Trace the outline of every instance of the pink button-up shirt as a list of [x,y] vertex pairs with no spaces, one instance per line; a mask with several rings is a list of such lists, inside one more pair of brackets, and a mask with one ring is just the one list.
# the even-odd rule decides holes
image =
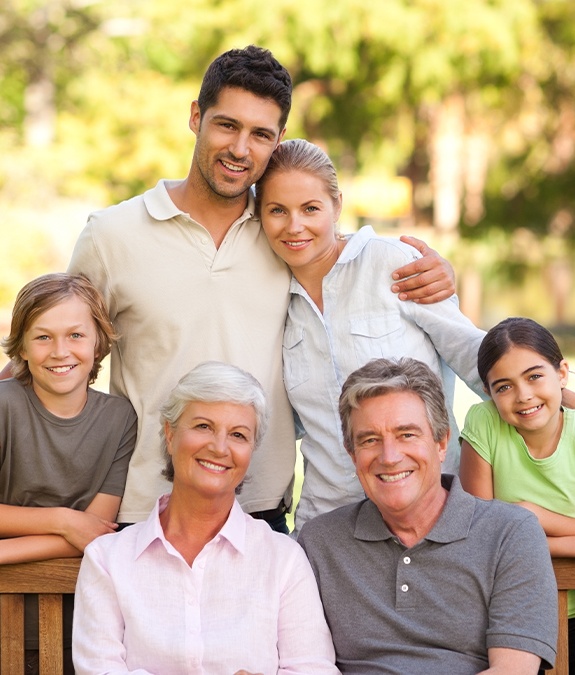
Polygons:
[[299,673],[329,675],[340,673],[334,665],[334,650],[313,574],[303,550],[289,537],[273,532],[265,522],[255,520],[243,513],[236,501],[226,523],[217,536],[205,546],[190,567],[178,552],[165,538],[158,515],[166,507],[168,496],[159,499],[149,518],[118,533],[99,537],[87,547],[81,567],[76,593],[73,640],[74,663],[77,675],[103,673],[130,673],[162,675],[233,675],[240,669],[266,675]]

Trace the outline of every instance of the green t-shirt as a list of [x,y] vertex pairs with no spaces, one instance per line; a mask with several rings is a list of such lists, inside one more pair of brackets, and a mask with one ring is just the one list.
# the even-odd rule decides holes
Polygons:
[[[531,456],[524,440],[514,427],[502,420],[493,401],[487,401],[472,406],[468,412],[461,435],[492,468],[494,493],[495,498],[509,502],[528,501],[559,514],[575,518],[575,410],[564,409],[562,434],[555,452],[549,457],[538,459]],[[575,616],[575,592],[569,592],[569,617]]]

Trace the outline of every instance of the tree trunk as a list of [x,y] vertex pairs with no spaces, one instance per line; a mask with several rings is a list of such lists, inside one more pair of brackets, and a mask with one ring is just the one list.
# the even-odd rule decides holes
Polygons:
[[55,135],[56,114],[55,103],[55,85],[47,67],[39,71],[34,80],[30,82],[26,89],[25,100],[24,140],[27,146],[35,148],[47,147],[53,142]]
[[450,234],[455,234],[461,217],[461,204],[463,188],[464,162],[464,134],[465,118],[464,99],[461,94],[453,94],[443,101],[436,110],[432,120],[431,135],[430,169],[434,212],[433,221],[434,225],[441,233]]

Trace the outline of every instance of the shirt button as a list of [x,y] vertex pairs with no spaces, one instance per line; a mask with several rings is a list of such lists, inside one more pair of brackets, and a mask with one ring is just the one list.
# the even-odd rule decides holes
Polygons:
[[208,244],[208,240],[206,238],[202,238],[201,241],[202,245],[206,245]]
[[401,589],[403,592],[407,592],[409,588],[407,584],[403,584],[401,587]]
[[406,564],[410,564],[411,562],[411,558],[409,556],[405,556],[403,559],[403,562]]

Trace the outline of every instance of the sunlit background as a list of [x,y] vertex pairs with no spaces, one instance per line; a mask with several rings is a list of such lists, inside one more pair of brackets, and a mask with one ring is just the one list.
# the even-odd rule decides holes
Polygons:
[[207,64],[223,50],[252,43],[268,47],[290,71],[296,84],[287,137],[303,136],[325,147],[340,172],[346,207],[340,227],[346,232],[368,222],[389,235],[407,232],[421,235],[453,261],[463,311],[484,328],[511,314],[529,315],[551,327],[567,345],[575,314],[573,267],[575,192],[575,3],[568,0],[321,0],[263,2],[258,0],[4,0],[0,5],[0,210],[2,242],[0,249],[0,322],[3,334],[15,294],[25,281],[48,270],[65,269],[74,241],[89,211],[131,196],[153,186],[160,177],[178,177],[186,174],[195,140],[187,125],[188,109]]
[[575,237],[575,3],[570,0],[278,0],[105,0],[4,0],[0,5],[0,330],[4,336],[15,294],[26,281],[44,272],[65,269],[74,242],[89,212],[151,188],[160,177],[183,177],[187,172],[195,140],[188,128],[188,110],[206,66],[221,51],[254,43],[270,48],[293,75],[295,90],[287,137],[303,136],[325,147],[339,170],[345,206],[340,229],[349,232],[368,222],[392,237],[407,231],[422,237],[448,257],[455,267],[462,310],[485,329],[508,315],[529,315],[551,328],[569,353],[575,351],[570,340],[575,319],[572,260]]
[[[575,192],[575,2],[569,0],[171,0],[1,0],[0,15],[0,333],[6,336],[13,301],[20,286],[41,273],[65,269],[74,243],[89,212],[152,188],[159,179],[186,176],[195,140],[188,127],[189,106],[207,66],[220,52],[253,43],[269,48],[290,71],[296,88],[286,138],[305,137],[325,148],[337,166],[345,199],[340,229],[350,232],[367,223],[391,237],[406,232],[422,237],[450,259],[456,271],[462,311],[484,329],[509,315],[529,315],[552,329],[567,354],[575,354],[573,267]],[[473,396],[458,382],[455,411],[460,423]],[[107,370],[96,385],[107,389]]]

